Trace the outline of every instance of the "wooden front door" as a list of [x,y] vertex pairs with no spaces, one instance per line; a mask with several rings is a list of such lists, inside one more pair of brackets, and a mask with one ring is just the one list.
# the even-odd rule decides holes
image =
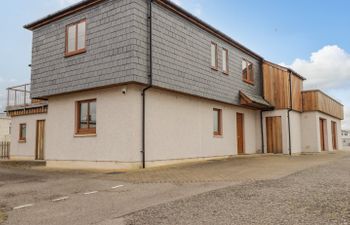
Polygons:
[[320,118],[319,122],[320,124],[320,137],[321,151],[325,151],[325,122],[324,124],[325,120]]
[[39,120],[37,121],[36,138],[36,155],[35,153],[36,160],[44,160],[44,146],[45,128],[45,120]]
[[266,120],[266,125],[267,145],[267,153],[275,153],[273,154],[283,153],[282,144],[282,130],[281,117],[267,117]]
[[332,145],[334,150],[338,149],[337,148],[337,126],[336,122],[332,121],[331,123],[332,133]]
[[236,116],[237,134],[237,150],[238,154],[244,154],[244,115],[241,113],[237,113]]

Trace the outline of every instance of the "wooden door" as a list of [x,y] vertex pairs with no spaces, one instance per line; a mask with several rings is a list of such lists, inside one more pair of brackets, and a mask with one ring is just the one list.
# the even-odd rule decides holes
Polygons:
[[244,115],[241,113],[237,113],[236,116],[237,135],[237,150],[238,154],[244,154]]
[[337,126],[336,122],[332,121],[331,123],[332,133],[332,145],[334,150],[338,149],[337,148]]
[[324,122],[325,120],[320,118],[319,122],[320,124],[320,137],[321,151],[325,151],[325,126]]
[[282,130],[281,117],[267,117],[266,120],[266,125],[267,145],[267,153],[275,153],[273,154],[283,153],[282,144]]
[[45,120],[39,120],[37,121],[36,138],[36,160],[44,160],[44,146],[45,128]]

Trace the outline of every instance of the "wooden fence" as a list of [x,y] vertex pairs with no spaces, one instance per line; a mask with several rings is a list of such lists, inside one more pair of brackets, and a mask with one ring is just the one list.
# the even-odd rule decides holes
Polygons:
[[10,157],[10,142],[8,141],[1,141],[0,144],[0,159],[9,159]]

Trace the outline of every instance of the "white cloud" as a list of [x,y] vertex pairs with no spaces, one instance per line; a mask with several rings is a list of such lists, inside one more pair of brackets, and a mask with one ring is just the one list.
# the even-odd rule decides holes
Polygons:
[[182,1],[180,0],[171,0],[172,2],[180,6],[182,5]]
[[343,103],[345,118],[343,122],[343,128],[350,129],[350,89],[348,88],[350,84],[350,54],[343,49],[336,45],[327,45],[317,51],[312,53],[309,59],[295,59],[292,65],[280,64],[291,68],[308,79],[304,83],[304,89],[321,89],[328,93],[333,97]]
[[198,2],[198,4],[196,4],[193,10],[194,15],[199,17],[200,16],[202,12],[201,6]]
[[198,17],[201,16],[202,12],[202,5],[197,1],[199,0],[185,0],[187,1],[179,0],[170,0],[177,5],[185,8],[194,15]]
[[76,3],[82,0],[58,0],[60,5],[62,6],[62,7],[71,5]]
[[336,45],[327,45],[316,52],[312,53],[310,59],[306,60],[302,59],[295,59],[293,63],[288,66],[300,73],[306,77],[305,87],[310,88],[314,88],[335,89],[347,87],[350,83],[350,56],[347,52]]

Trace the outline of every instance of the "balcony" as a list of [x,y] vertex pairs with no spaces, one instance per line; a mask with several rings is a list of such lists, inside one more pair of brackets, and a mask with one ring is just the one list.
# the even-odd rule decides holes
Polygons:
[[304,112],[313,111],[318,111],[342,120],[344,119],[344,112],[343,105],[323,92],[319,90],[309,90],[307,91],[303,91],[302,94],[303,110]]
[[47,106],[47,101],[45,100],[31,99],[30,95],[31,91],[31,85],[29,84],[25,84],[21,85],[7,88],[7,103],[6,110],[11,116],[11,112],[14,112],[20,110],[24,110],[38,108]]

